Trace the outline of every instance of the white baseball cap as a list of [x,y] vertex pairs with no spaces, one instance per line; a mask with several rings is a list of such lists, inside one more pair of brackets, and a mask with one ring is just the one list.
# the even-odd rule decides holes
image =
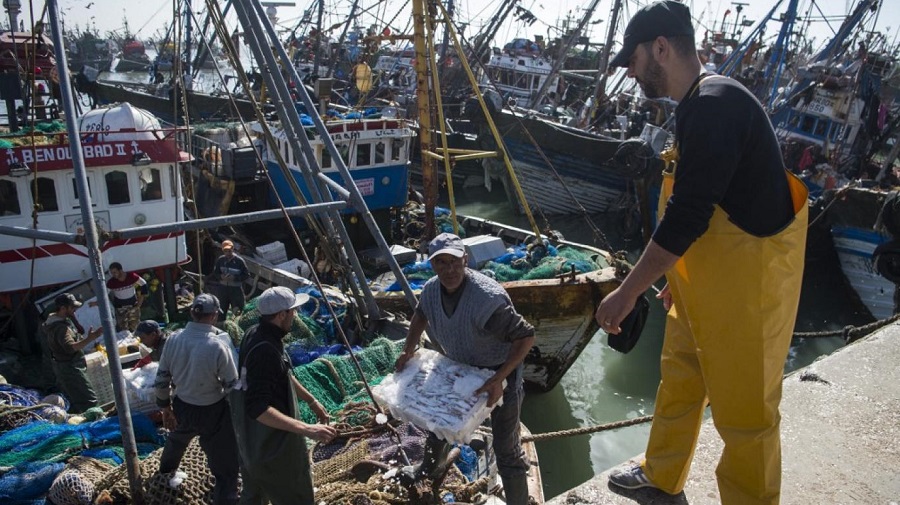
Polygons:
[[294,309],[307,302],[311,297],[307,294],[296,294],[288,288],[279,286],[267,289],[261,294],[257,300],[257,308],[261,315],[271,315],[282,311]]

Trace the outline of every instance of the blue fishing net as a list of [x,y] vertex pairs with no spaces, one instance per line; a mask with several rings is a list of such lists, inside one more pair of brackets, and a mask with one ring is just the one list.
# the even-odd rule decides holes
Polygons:
[[[110,418],[99,421],[77,425],[58,425],[47,422],[34,422],[8,432],[0,436],[0,466],[16,466],[24,463],[42,461],[62,461],[85,450],[93,447],[121,445],[121,435],[117,418]],[[163,441],[154,424],[146,415],[136,413],[131,417],[136,440],[161,446]]]
[[27,463],[17,466],[0,477],[0,503],[7,505],[20,505],[45,504],[44,497],[56,477],[65,467],[65,463],[54,463],[36,462],[34,463]]
[[[291,360],[292,366],[297,366],[304,365],[311,362],[320,357],[328,355],[339,356],[348,354],[346,347],[341,344],[336,344],[329,346],[320,346],[313,349],[307,349],[302,344],[296,343],[286,345],[286,350]],[[353,346],[353,352],[362,352],[362,348],[358,346]]]
[[475,481],[477,477],[477,454],[470,446],[462,444],[457,446],[460,450],[460,454],[455,463],[456,467],[460,470],[469,482]]

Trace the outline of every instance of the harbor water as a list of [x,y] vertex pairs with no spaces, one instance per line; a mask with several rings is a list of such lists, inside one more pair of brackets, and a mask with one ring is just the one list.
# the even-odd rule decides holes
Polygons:
[[[522,420],[534,434],[582,428],[653,414],[654,400],[660,376],[659,361],[663,338],[665,316],[661,303],[648,292],[651,303],[650,315],[638,345],[626,356],[607,347],[605,333],[599,331],[556,388],[544,394],[529,394],[524,401]],[[545,497],[549,499],[644,451],[649,433],[649,423],[595,434],[555,438],[537,443]],[[807,260],[796,332],[819,332],[872,322],[866,312],[854,303],[832,256]],[[526,218],[515,213],[496,184],[492,194],[480,187],[457,191],[457,210],[460,214],[476,216],[530,229]],[[794,339],[785,368],[786,372],[802,367],[842,346],[841,337],[808,339]],[[537,225],[561,231],[567,240],[605,247],[582,217],[573,216],[542,216],[536,213]],[[611,214],[588,216],[607,238],[613,249],[628,251],[633,262],[638,256],[637,243],[625,241],[618,231],[622,215]]]

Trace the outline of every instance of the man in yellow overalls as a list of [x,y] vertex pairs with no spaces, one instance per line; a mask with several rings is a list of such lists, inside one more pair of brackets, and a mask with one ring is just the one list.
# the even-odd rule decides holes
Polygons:
[[725,444],[716,473],[722,504],[778,504],[781,480],[780,417],[781,381],[799,301],[808,213],[805,186],[784,169],[775,132],[760,104],[747,89],[731,79],[704,73],[695,49],[694,32],[687,6],[667,0],[645,6],[629,21],[622,49],[609,65],[626,68],[648,98],[668,96],[677,100],[675,147],[670,153],[661,192],[659,225],[641,258],[619,288],[604,299],[594,315],[605,332],[619,333],[619,325],[641,295],[664,273],[669,283],[660,295],[668,314],[654,418],[644,464],[612,471],[609,483],[624,488],[654,487],[672,495],[683,491],[706,405],[711,406],[713,421]]

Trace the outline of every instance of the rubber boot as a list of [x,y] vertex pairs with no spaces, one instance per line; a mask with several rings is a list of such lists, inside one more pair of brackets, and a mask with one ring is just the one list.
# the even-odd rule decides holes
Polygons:
[[422,464],[407,466],[401,469],[399,476],[402,483],[410,484],[423,478],[427,477],[431,477],[431,475],[439,465],[447,456],[451,448],[449,444],[443,440],[438,438],[431,433],[426,440]]
[[529,505],[530,501],[527,479],[527,474],[519,474],[511,476],[501,476],[506,505]]

